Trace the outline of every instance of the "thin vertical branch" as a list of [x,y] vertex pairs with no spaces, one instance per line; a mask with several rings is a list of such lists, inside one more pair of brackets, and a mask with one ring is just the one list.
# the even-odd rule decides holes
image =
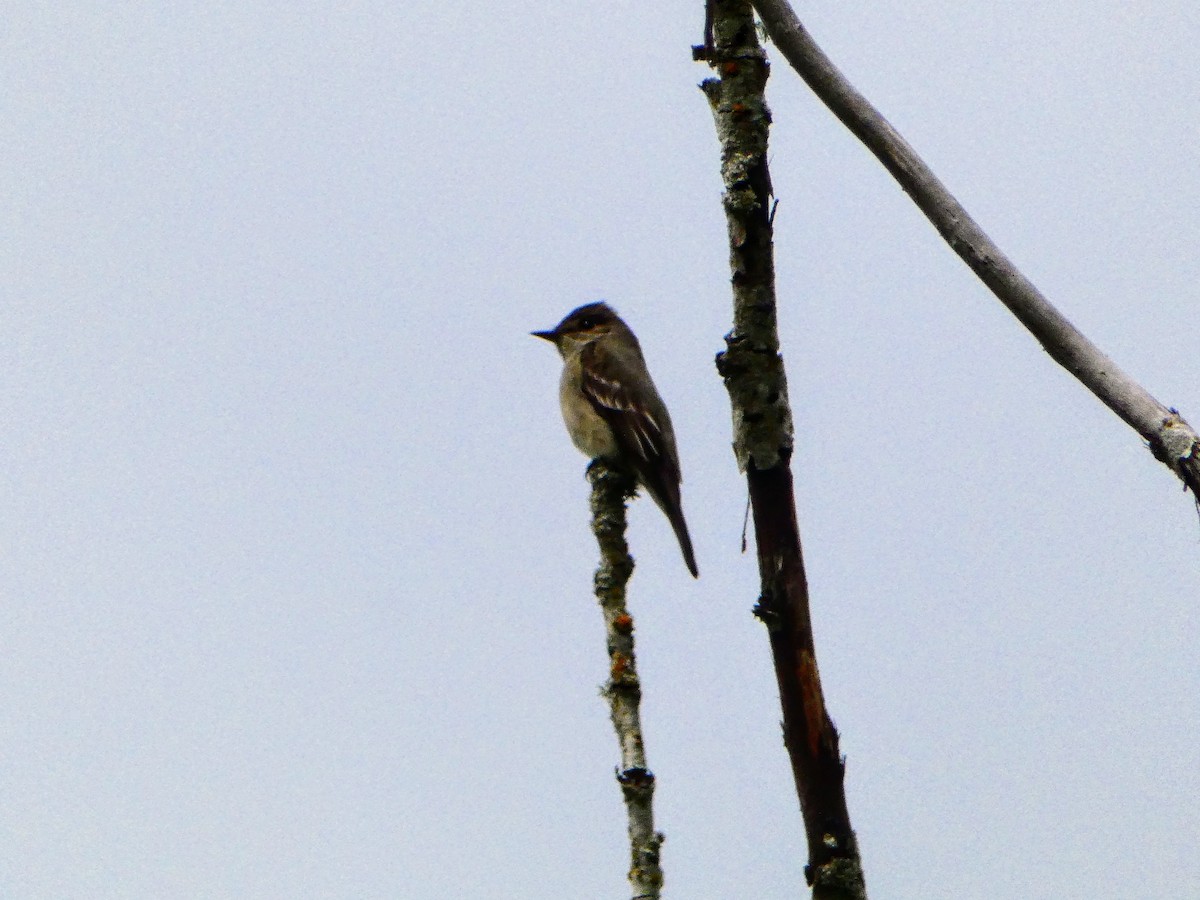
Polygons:
[[664,879],[659,860],[664,836],[655,830],[652,801],[656,778],[647,766],[640,717],[641,686],[636,667],[633,619],[625,605],[626,586],[634,566],[625,540],[627,499],[633,495],[636,485],[630,476],[597,460],[587,469],[592,488],[591,503],[592,527],[600,549],[601,561],[595,575],[595,593],[603,612],[610,674],[604,690],[621,751],[621,766],[617,773],[627,811],[631,864],[628,876],[634,891],[634,900],[659,900]]
[[807,835],[809,859],[806,874],[814,899],[867,897],[856,839],[851,826],[843,788],[844,764],[839,752],[838,735],[825,706],[816,658],[790,466],[793,444],[793,425],[777,331],[771,216],[772,188],[766,159],[770,116],[764,97],[768,66],[748,0],[708,0],[713,38],[693,51],[720,75],[700,85],[711,105],[720,144],[732,277],[734,327],[716,361],[732,401],[735,455],[748,480],[761,580],[761,594],[755,611],[768,629],[782,708],[784,733]]

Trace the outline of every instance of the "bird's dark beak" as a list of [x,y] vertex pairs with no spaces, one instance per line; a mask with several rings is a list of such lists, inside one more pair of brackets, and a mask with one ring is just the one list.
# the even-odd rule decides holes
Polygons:
[[547,331],[535,331],[530,333],[531,335],[548,341],[552,343],[557,343],[557,333],[554,329]]

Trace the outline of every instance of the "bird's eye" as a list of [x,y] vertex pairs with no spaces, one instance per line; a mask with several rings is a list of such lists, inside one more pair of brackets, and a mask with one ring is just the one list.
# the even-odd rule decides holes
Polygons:
[[595,319],[591,317],[585,317],[579,321],[579,326],[581,330],[589,330],[594,327],[597,323]]

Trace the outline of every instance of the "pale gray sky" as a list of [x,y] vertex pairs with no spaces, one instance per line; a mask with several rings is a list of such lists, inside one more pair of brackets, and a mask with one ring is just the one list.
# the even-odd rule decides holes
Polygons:
[[[731,457],[728,402],[712,363],[730,319],[716,140],[688,48],[701,37],[702,3],[408,3],[9,3],[0,37],[0,294],[3,357],[0,570],[0,896],[16,898],[589,898],[626,896],[624,821],[612,770],[619,757],[598,689],[606,674],[601,621],[592,599],[584,465],[557,419],[554,351],[529,336],[580,303],[605,297],[637,328],[680,438],[686,507],[703,578],[689,578],[662,515],[643,500],[630,513],[646,728],[670,898],[796,898],[805,857],[763,629],[750,615],[757,587],[754,557],[738,553],[745,493]],[[822,676],[848,759],[847,789],[874,898],[1200,898],[1200,526],[1190,498],[1126,427],[1059,369],[956,259],[888,176],[776,57],[771,89],[782,334],[799,434],[795,468]],[[1188,2],[882,2],[799,6],[816,38],[1052,300],[1156,396],[1200,424],[1200,263],[1200,7]]]

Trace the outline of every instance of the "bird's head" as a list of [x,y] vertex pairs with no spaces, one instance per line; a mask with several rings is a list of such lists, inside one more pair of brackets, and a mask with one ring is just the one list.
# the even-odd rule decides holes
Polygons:
[[574,347],[589,343],[607,335],[621,331],[628,332],[628,328],[612,308],[603,302],[594,302],[579,307],[571,312],[551,330],[530,332],[532,335],[553,343],[564,356]]

